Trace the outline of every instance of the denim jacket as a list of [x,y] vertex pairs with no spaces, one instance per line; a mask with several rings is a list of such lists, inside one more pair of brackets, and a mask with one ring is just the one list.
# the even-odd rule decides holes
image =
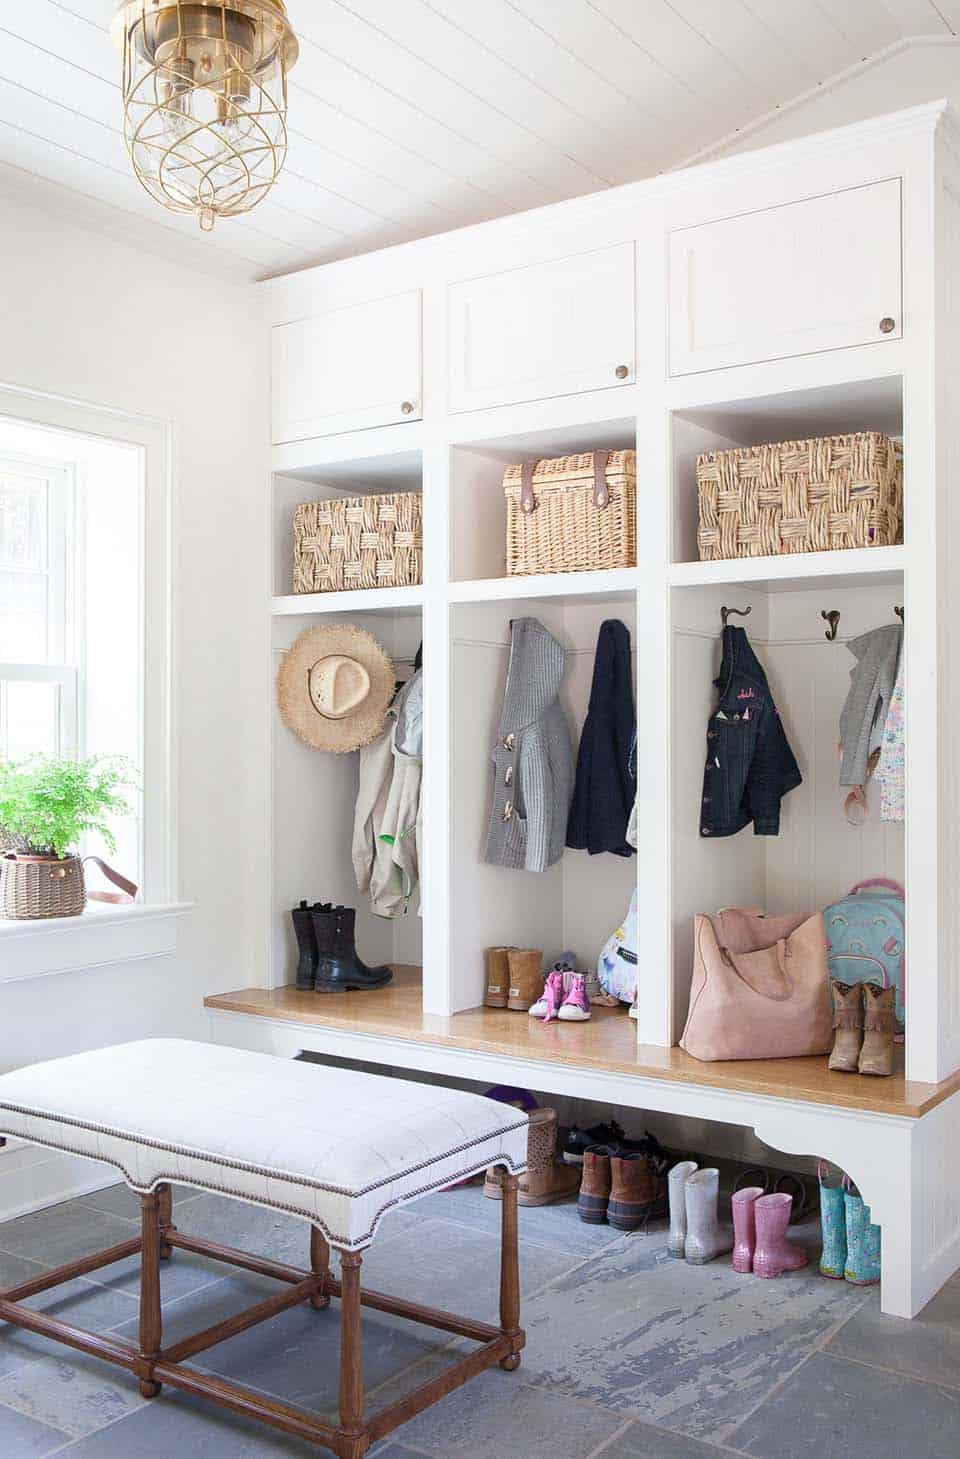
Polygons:
[[709,721],[700,828],[701,836],[733,836],[753,820],[756,835],[778,835],[781,797],[801,783],[802,777],[789,745],[764,672],[751,647],[743,628],[728,626],[723,629],[723,653],[720,674],[715,683],[720,699]]

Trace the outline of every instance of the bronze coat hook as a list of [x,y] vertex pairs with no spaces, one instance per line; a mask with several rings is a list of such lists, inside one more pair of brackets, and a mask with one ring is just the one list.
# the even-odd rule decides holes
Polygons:
[[724,606],[720,609],[722,624],[725,629],[729,614],[735,614],[746,617],[752,611],[750,605],[744,609],[730,608]]
[[829,624],[829,628],[825,633],[825,637],[828,641],[832,642],[836,640],[840,614],[838,610],[821,610],[821,618]]

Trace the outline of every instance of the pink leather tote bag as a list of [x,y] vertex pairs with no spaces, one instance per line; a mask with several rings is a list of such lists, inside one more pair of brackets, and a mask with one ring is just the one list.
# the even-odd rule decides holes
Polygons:
[[823,1055],[832,1046],[832,1013],[827,966],[826,939],[823,916],[763,918],[752,912],[733,909],[713,918],[699,914],[694,921],[694,970],[688,1016],[680,1047],[701,1061],[738,1060]]

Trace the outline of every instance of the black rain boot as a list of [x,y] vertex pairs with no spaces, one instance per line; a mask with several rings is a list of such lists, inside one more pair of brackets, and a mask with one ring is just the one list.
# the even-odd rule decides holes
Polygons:
[[314,919],[318,945],[318,968],[315,984],[316,992],[331,992],[370,989],[384,986],[392,980],[393,972],[388,966],[369,968],[357,957],[355,939],[355,909],[338,906],[329,913],[315,914]]
[[292,909],[291,915],[299,949],[299,958],[296,975],[296,987],[300,990],[310,990],[314,989],[318,962],[318,950],[312,909],[305,900],[301,900],[298,908]]

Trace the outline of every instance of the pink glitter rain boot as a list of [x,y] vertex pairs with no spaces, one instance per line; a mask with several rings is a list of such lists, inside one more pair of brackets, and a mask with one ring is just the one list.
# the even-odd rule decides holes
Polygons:
[[735,1242],[732,1261],[733,1269],[741,1274],[750,1274],[753,1269],[753,1264],[756,1241],[755,1213],[754,1209],[757,1199],[764,1194],[763,1187],[746,1187],[734,1192],[732,1199],[732,1210]]
[[753,1264],[753,1273],[760,1278],[779,1278],[784,1272],[798,1269],[808,1264],[806,1251],[785,1239],[792,1209],[792,1197],[785,1192],[759,1196],[753,1204],[755,1216],[756,1242]]

